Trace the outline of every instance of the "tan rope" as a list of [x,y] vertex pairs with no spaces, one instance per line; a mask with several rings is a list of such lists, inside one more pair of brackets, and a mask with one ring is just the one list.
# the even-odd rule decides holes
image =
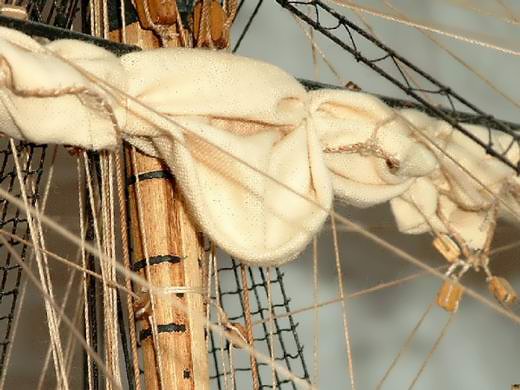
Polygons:
[[[331,61],[323,51],[314,38],[313,34],[314,30],[311,28],[310,32],[305,29],[303,22],[294,15],[292,15],[298,26],[304,34],[309,41],[311,45],[313,60],[316,69],[317,65],[317,61],[316,54],[319,54],[321,58],[326,65],[336,78],[341,85],[346,85],[346,80],[344,79]],[[319,79],[318,75],[316,72],[315,75],[316,79]]]
[[[147,238],[144,221],[144,209],[140,189],[140,183],[136,159],[136,149],[132,145],[130,153],[130,156],[132,167],[135,173],[136,181],[135,185],[136,199],[136,208],[141,237],[143,252],[146,260],[145,277],[148,283],[151,283],[150,268],[150,258],[147,243]],[[162,359],[158,334],[158,329],[156,321],[152,320],[156,317],[156,299],[154,294],[150,294],[151,314],[150,328],[151,330],[153,347],[157,364],[157,371],[158,377],[157,379],[159,390],[170,390],[163,388],[164,378],[163,372]],[[177,383],[175,364],[175,360],[173,360],[174,365],[173,369],[174,383]]]
[[490,11],[487,11],[477,6],[472,1],[462,0],[444,0],[459,6],[469,11],[483,16],[492,17],[503,22],[511,24],[516,25],[520,24],[520,22],[497,14]]
[[[426,93],[422,91],[423,87],[414,73],[407,67],[403,67],[402,71],[411,82],[411,84],[416,86],[418,90],[417,92],[423,99],[431,104],[435,105],[430,94]],[[370,32],[375,38],[381,38],[377,34],[372,26],[368,21],[364,14],[356,10],[352,11],[354,12],[361,22]],[[399,59],[395,59],[397,63],[400,63]]]
[[[73,365],[74,359],[75,350],[77,345],[77,341],[73,334],[70,331],[65,351],[65,361],[66,371],[67,377],[69,377]],[[82,319],[81,315],[84,302],[82,299],[77,299],[76,304],[74,311],[74,315],[72,319],[72,322],[75,326],[80,327],[82,323]],[[79,290],[81,290],[77,292],[81,293],[82,287],[79,283]]]
[[[73,269],[89,275],[102,281],[102,277],[101,275],[78,264],[46,249],[41,252],[46,254],[50,257],[60,262]],[[34,244],[30,241],[26,240],[15,234],[9,232],[3,229],[0,229],[0,234],[8,237],[13,240],[15,240],[29,247],[34,247]],[[108,287],[116,288],[125,293],[135,298],[139,298],[139,296],[132,291],[127,289],[126,286],[116,282],[108,282]]]
[[410,333],[398,352],[385,372],[382,378],[378,383],[375,390],[380,390],[385,381],[388,377],[391,371],[393,370],[400,358],[409,347],[418,330],[424,321],[431,311],[434,305],[433,303],[430,303]]
[[445,336],[450,325],[455,317],[454,312],[451,312],[447,321],[443,327],[439,336],[436,340],[424,361],[423,362],[419,370],[407,390],[412,390],[421,375],[426,367],[427,363],[431,360],[431,358],[438,347],[440,343]]
[[[241,263],[240,265],[240,269],[242,285],[242,291],[243,305],[246,329],[246,335],[248,344],[252,346],[253,344],[253,328],[251,310],[249,298],[249,292],[248,281],[246,271],[247,266]],[[258,368],[256,360],[254,356],[250,356],[250,363],[252,372],[253,390],[258,390],[260,389]]]
[[[356,298],[360,296],[388,288],[400,285],[423,276],[428,276],[431,274],[427,271],[421,271],[408,276],[385,283],[381,283],[371,287],[357,291],[347,295],[348,299]],[[275,316],[275,319],[280,319],[299,314],[304,313],[311,310],[320,309],[320,308],[341,302],[342,298],[338,297],[336,298],[314,304],[297,309]],[[267,320],[262,320],[256,321],[252,324],[255,326],[265,323]],[[448,265],[444,265],[434,268],[439,271],[449,267]]]
[[320,337],[320,322],[319,299],[319,279],[318,256],[318,238],[314,236],[312,245],[313,263],[313,303],[312,307],[314,315],[314,327],[313,332],[314,336],[313,345],[313,373],[311,383],[319,388],[320,360],[320,345],[319,341]]
[[[10,143],[23,202],[25,207],[30,234],[32,240],[35,244],[34,249],[36,257],[36,261],[40,279],[43,288],[52,298],[52,284],[49,277],[48,270],[48,264],[45,256],[38,248],[45,248],[41,229],[39,229],[40,218],[36,217],[34,219],[32,214],[28,212],[30,206],[28,200],[17,150],[14,142],[11,138]],[[63,351],[57,326],[56,313],[46,301],[45,306],[50,339],[53,346],[53,359],[55,366],[56,376],[59,384],[66,390],[68,389],[68,383],[63,363]],[[1,239],[5,240],[2,235]]]
[[[16,338],[20,317],[24,303],[28,283],[26,278],[23,278],[21,290],[17,305],[15,316],[13,320],[12,329],[11,341],[6,347],[5,361],[4,364],[0,379],[0,389],[4,388],[6,378],[14,344]],[[45,211],[47,204],[48,197],[54,176],[54,169],[58,150],[58,146],[53,147],[49,166],[47,170],[47,178],[45,182],[42,199],[41,208],[42,213]],[[32,250],[26,262],[31,265],[36,254]],[[36,189],[34,180],[31,180],[32,192],[34,193]],[[5,201],[2,205],[2,212],[7,204]],[[29,155],[25,152],[27,162],[29,159]],[[28,168],[32,169],[32,159]],[[15,234],[11,233],[11,236],[19,237]]]
[[432,32],[452,38],[457,40],[486,48],[491,49],[507,54],[518,56],[520,55],[520,51],[498,45],[484,41],[475,39],[438,28],[421,23],[404,20],[398,17],[371,9],[371,8],[363,6],[355,5],[351,3],[347,3],[346,0],[333,0],[333,2],[343,7],[355,10],[400,24]]
[[[78,193],[79,212],[80,238],[81,242],[79,246],[81,250],[81,262],[83,269],[87,269],[85,242],[86,235],[84,211],[85,203],[83,198],[85,193],[83,172],[86,168],[82,169],[82,159],[78,155],[77,160]],[[87,303],[88,301],[88,284],[86,275],[84,274],[82,279],[84,308],[84,318],[85,324],[90,324],[90,316]],[[91,356],[87,354],[87,381],[89,390],[93,390],[93,368]],[[91,348],[91,331],[89,326],[85,326],[85,336],[87,345]]]
[[[42,370],[39,377],[37,389],[39,390],[43,389],[44,383],[45,378],[48,371],[48,365],[50,361],[52,354],[52,343],[50,343],[47,349]],[[75,280],[75,272],[71,269],[68,274],[68,281],[65,288],[65,291],[61,305],[61,310],[65,311],[73,284]],[[58,323],[57,325],[59,330],[62,321],[61,317],[58,317]],[[64,361],[65,363],[65,367],[67,366],[66,361],[67,363],[66,353],[65,355]]]
[[109,381],[111,381],[116,388],[122,390],[118,383],[114,379],[107,369],[99,355],[91,348],[88,345],[67,315],[63,312],[52,297],[48,293],[29,267],[24,262],[19,255],[4,237],[0,235],[0,242],[2,242],[18,264],[22,267],[29,279],[40,292],[47,303],[61,316],[63,321],[81,344],[85,350],[96,362],[103,373]]
[[[93,184],[95,179],[91,174],[89,161],[87,153],[84,150],[83,154],[84,164],[86,172],[88,195],[93,224],[94,236],[99,253],[102,253],[108,261],[100,263],[103,292],[103,310],[104,314],[103,318],[104,332],[106,336],[105,345],[105,356],[107,369],[113,376],[113,363],[111,358],[113,348],[111,344],[111,333],[109,320],[110,316],[110,302],[108,298],[108,269],[113,260],[106,250],[106,234],[106,208],[104,203],[106,202],[106,196],[103,196],[104,188],[106,184],[103,173],[101,176],[101,194],[99,194],[101,202],[100,209],[101,215],[98,217],[98,211]],[[105,159],[102,154],[100,157],[100,167],[101,171],[105,170]],[[110,384],[107,384],[107,390],[110,390]],[[114,380],[118,380],[114,376]]]
[[339,251],[338,239],[335,221],[335,216],[331,214],[331,219],[333,238],[333,242],[337,275],[338,279],[338,288],[341,301],[343,324],[343,328],[348,360],[347,365],[348,369],[347,372],[349,376],[352,390],[356,390],[353,364],[353,360],[350,334],[346,303],[345,291],[343,283],[343,273],[341,267],[341,261]]
[[[121,163],[121,157],[120,153],[116,153],[115,159],[116,163],[117,179],[117,187],[119,203],[120,227],[120,233],[122,245],[123,264],[126,269],[130,270],[131,268],[129,249],[128,234],[127,223],[128,219],[126,206],[124,169]],[[132,364],[134,372],[136,390],[141,390],[141,384],[138,353],[137,348],[137,338],[136,334],[135,321],[128,321],[128,325],[132,357]],[[134,305],[131,296],[128,294],[126,299],[128,315],[130,319],[134,319],[135,317]],[[129,291],[133,291],[130,278],[126,277],[125,278],[126,289]],[[140,298],[137,294],[133,298]]]
[[[490,88],[505,99],[518,108],[520,108],[520,102],[506,93],[492,82],[492,81],[474,67],[464,60],[452,50],[443,44],[430,33],[429,32],[418,29],[420,32],[438,47],[444,51],[451,57],[469,71],[474,74],[484,82]],[[401,11],[394,6],[389,0],[383,0],[384,3],[390,8],[399,13],[400,16],[404,18],[404,16]]]

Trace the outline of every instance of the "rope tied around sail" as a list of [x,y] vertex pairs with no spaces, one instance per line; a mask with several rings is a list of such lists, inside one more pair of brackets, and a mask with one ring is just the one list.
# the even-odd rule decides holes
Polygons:
[[[124,139],[146,153],[163,159],[179,184],[191,215],[202,231],[227,252],[249,264],[279,264],[295,258],[321,228],[328,215],[334,196],[352,206],[366,207],[389,201],[400,231],[410,234],[430,232],[436,235],[455,231],[472,249],[483,249],[496,217],[490,214],[493,197],[504,195],[514,201],[514,172],[499,161],[486,157],[485,151],[454,131],[450,125],[413,110],[394,111],[376,97],[358,91],[340,90],[323,90],[308,92],[293,77],[276,67],[259,61],[220,52],[168,48],[127,54],[119,58],[103,49],[87,43],[65,40],[42,45],[21,33],[4,28],[0,30],[0,60],[4,63],[0,91],[0,121],[3,133],[37,143],[59,143],[86,149],[114,149]],[[518,146],[510,147],[509,135],[492,133],[494,144],[504,148],[512,159],[519,159]],[[445,153],[453,155],[477,177],[477,184],[464,176]],[[488,137],[487,129],[466,125],[478,137]],[[499,205],[500,213],[520,214],[518,201],[508,210]]]

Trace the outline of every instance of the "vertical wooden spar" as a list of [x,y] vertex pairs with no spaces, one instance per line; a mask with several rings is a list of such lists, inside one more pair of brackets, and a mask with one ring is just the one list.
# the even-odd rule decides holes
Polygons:
[[[203,318],[204,309],[202,272],[200,259],[202,253],[198,234],[186,212],[181,195],[169,170],[160,160],[146,155],[128,146],[126,150],[127,161],[126,169],[129,200],[131,237],[132,241],[132,267],[155,286],[172,288],[178,290],[168,296],[154,296],[151,301],[145,292],[143,302],[144,315],[139,318],[141,330],[138,335],[143,351],[145,385],[147,390],[193,389],[202,390],[209,389],[208,354],[206,346],[204,324],[195,322],[190,314],[198,312],[198,318]],[[155,23],[166,20],[170,23],[177,19],[171,14],[176,11],[175,2],[173,9],[170,1],[151,1],[148,5],[138,0],[136,4],[141,17],[144,10],[148,14],[146,20],[125,27],[126,42],[138,45],[144,49],[160,47],[160,40],[152,31],[143,29],[150,26],[150,20]],[[187,308],[187,313],[176,309],[171,300],[175,300]],[[120,41],[121,34],[117,31],[111,34],[112,39]],[[168,42],[169,46],[174,46],[176,42]],[[153,335],[154,326],[158,334]]]

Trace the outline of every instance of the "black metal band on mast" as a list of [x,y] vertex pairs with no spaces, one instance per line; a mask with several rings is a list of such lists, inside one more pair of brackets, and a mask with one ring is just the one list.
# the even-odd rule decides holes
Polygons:
[[[500,160],[520,174],[520,161],[510,161],[505,154],[494,149],[491,134],[491,129],[497,130],[512,136],[512,141],[506,149],[508,151],[515,142],[520,148],[520,133],[514,131],[508,123],[497,119],[492,115],[486,113],[455,92],[449,87],[443,84],[367,32],[320,0],[303,0],[299,1],[283,0],[276,0],[281,6],[322,34],[355,57],[355,61],[363,63],[396,86],[420,104],[425,112],[440,119],[444,120],[473,141],[485,149],[486,153]],[[462,126],[458,118],[469,119],[471,123],[480,125],[488,129],[488,141],[484,142]],[[427,93],[444,96],[452,110],[442,109],[426,101],[418,93]],[[424,89],[412,87],[402,67],[430,84],[432,89]],[[382,54],[372,59],[364,55],[361,51],[362,44],[368,44],[371,48],[381,50]],[[379,64],[386,60],[394,64],[400,75],[400,79],[393,76]],[[454,104],[458,104],[471,112],[461,116]],[[347,39],[340,39],[339,34],[342,30],[347,34]],[[321,22],[325,18],[329,24],[332,19],[330,26],[326,26]],[[304,12],[299,8],[304,8],[313,12]],[[514,128],[518,128],[517,124]]]

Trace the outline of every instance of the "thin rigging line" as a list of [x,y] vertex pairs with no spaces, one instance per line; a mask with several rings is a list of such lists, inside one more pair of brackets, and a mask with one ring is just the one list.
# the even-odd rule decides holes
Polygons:
[[[429,272],[442,279],[446,279],[446,276],[442,274],[435,269],[423,263],[418,259],[399,248],[392,245],[381,238],[371,233],[366,231],[360,226],[340,215],[334,214],[339,221],[355,229],[361,234],[370,239],[379,245],[390,250],[399,257]],[[28,205],[27,209],[29,213],[39,216],[44,223],[61,235],[74,243],[78,243],[79,239],[73,234],[61,226],[45,215],[40,215],[38,210]],[[507,311],[501,307],[485,298],[478,293],[468,287],[465,290],[467,295],[490,307],[501,314],[520,324],[520,318],[513,313]],[[152,286],[142,278],[126,269],[118,264],[118,271],[127,274],[135,281],[148,287],[150,291],[157,294],[164,293],[162,289]],[[270,364],[270,358],[254,350],[246,344],[238,340],[237,343],[241,345],[243,349],[248,351],[267,364]],[[18,207],[24,207],[24,203],[0,187],[0,194]],[[209,328],[222,335],[227,338],[229,338],[222,329],[214,325],[210,324]],[[297,376],[292,379],[305,388],[311,388],[308,383],[299,379]],[[90,252],[96,254],[96,248],[85,242],[86,249]],[[287,375],[287,371],[282,365],[276,369],[282,374]],[[172,305],[178,306],[180,310],[187,310],[175,301],[172,301]],[[107,261],[102,253],[98,257],[103,261]],[[198,316],[198,312],[193,315]],[[4,239],[1,235],[0,239]]]
[[[49,343],[45,357],[43,367],[39,379],[37,389],[39,390],[43,389],[44,382],[48,371],[48,365],[50,361],[52,354],[52,343]],[[65,311],[70,295],[75,277],[75,274],[71,268],[68,274],[68,281],[66,285],[65,291],[61,305],[61,310]],[[62,319],[59,315],[57,324],[58,328],[58,333],[61,323]],[[67,358],[66,360],[66,356],[64,360],[66,368]]]
[[339,251],[338,238],[337,234],[334,214],[332,214],[331,219],[334,251],[337,275],[338,279],[338,287],[341,300],[343,323],[343,327],[347,353],[348,372],[350,379],[351,389],[356,390],[353,365],[352,346],[349,324],[347,313],[345,290],[343,283],[343,274],[341,266],[341,261]]
[[238,50],[241,44],[251,25],[253,21],[257,15],[260,8],[263,3],[263,0],[259,0],[247,22],[238,39],[232,51],[234,53]]
[[[519,102],[507,94],[490,80],[475,68],[465,61],[453,51],[443,44],[430,33],[420,29],[416,29],[420,32],[438,47],[445,51],[445,52],[461,65],[479,78],[494,91],[500,95],[505,99],[518,108],[520,108],[520,102]],[[391,9],[399,13],[399,16],[406,20],[406,15],[402,13],[402,11],[397,8],[388,0],[382,0],[384,4],[388,6]]]
[[424,361],[423,362],[419,370],[411,383],[408,390],[412,390],[421,375],[424,371],[428,363],[431,359],[434,353],[447,333],[449,326],[452,322],[455,317],[455,313],[450,313],[449,317],[447,321],[443,327],[439,336],[436,340]]
[[376,390],[380,390],[385,381],[388,377],[390,373],[395,367],[397,363],[400,358],[409,347],[418,330],[424,321],[431,311],[434,304],[430,303],[408,336],[407,338],[387,369],[379,382],[376,387]]
[[42,295],[45,301],[49,303],[57,312],[61,316],[63,321],[74,335],[78,341],[82,344],[84,348],[96,362],[108,379],[116,388],[122,390],[118,383],[114,379],[112,375],[108,372],[100,356],[95,351],[90,348],[72,322],[55,301],[47,292],[29,267],[24,262],[18,254],[4,237],[0,235],[0,242],[2,242],[13,257],[24,270],[29,279]]
[[[11,342],[8,344],[6,356],[0,380],[0,389],[3,389],[5,382],[12,353],[12,349],[16,338],[21,313],[23,305],[28,282],[24,277],[21,295],[13,323],[13,332],[11,336]],[[58,150],[57,146],[54,146],[53,151],[46,181],[44,188],[41,206],[41,212],[44,213],[46,208],[52,181],[54,177],[54,168]],[[34,250],[29,256],[28,263],[31,264],[35,256]],[[36,190],[34,181],[30,181],[33,188],[33,192]],[[13,232],[11,236],[20,237]],[[26,158],[29,158],[28,154]],[[29,170],[31,167],[29,164]]]
[[[44,290],[48,292],[49,296],[53,297],[52,284],[48,272],[48,265],[46,255],[41,253],[40,248],[45,248],[45,244],[42,233],[41,226],[41,221],[37,214],[34,220],[32,214],[28,211],[29,205],[26,189],[26,185],[22,177],[20,163],[16,146],[12,138],[9,142],[12,151],[16,172],[18,178],[20,190],[27,217],[27,222],[29,227],[31,239],[35,243],[34,250],[39,276]],[[56,313],[49,304],[45,300],[45,306],[47,317],[47,323],[49,330],[49,336],[51,340],[51,345],[53,345],[53,354],[56,373],[59,385],[68,390],[68,383],[63,363],[63,351],[57,327]],[[1,240],[5,240],[4,236],[0,236]],[[36,210],[38,208],[36,203]]]
[[476,14],[488,17],[491,17],[509,24],[517,25],[520,24],[519,21],[511,19],[495,13],[491,11],[487,11],[472,4],[472,2],[467,0],[443,0],[453,5],[458,6]]
[[471,44],[498,51],[507,54],[516,56],[520,56],[520,51],[488,42],[471,38],[458,34],[423,24],[402,19],[389,14],[384,13],[362,6],[354,5],[346,0],[331,0],[340,6],[361,12],[397,23],[442,35]]
[[[469,293],[467,294],[471,296],[476,297],[482,302],[487,304],[492,307],[497,311],[507,316],[515,321],[518,321],[518,318],[513,314],[509,313],[505,311],[497,305],[491,303],[476,293],[473,294]],[[404,252],[400,253],[398,248],[393,247],[396,253],[401,255],[405,253],[404,258],[408,261],[412,262],[425,269],[430,269],[419,260],[408,254]],[[382,243],[379,238],[375,238],[370,236],[369,232],[363,232],[361,227],[359,228],[362,233],[381,245],[382,245],[388,249],[389,245],[391,249],[392,246],[383,240],[382,239]],[[342,218],[336,214],[335,214],[342,222],[346,223],[351,226],[357,226],[345,218]],[[146,108],[155,114],[160,116],[161,115],[149,107]],[[171,123],[176,123],[169,118],[161,117]],[[439,274],[434,272],[438,277],[444,278],[443,274]],[[182,145],[182,140],[176,140]],[[300,194],[296,195],[306,198],[306,197]],[[247,162],[242,162],[243,164],[248,165]],[[138,102],[139,105],[144,105],[140,102]],[[283,183],[278,183],[284,187]],[[271,180],[275,180],[274,178],[270,178]],[[253,169],[255,167],[250,167]],[[308,200],[312,202],[309,198]],[[316,205],[318,207],[322,206]],[[157,133],[160,134],[161,132]]]
[[[378,284],[374,286],[364,289],[355,292],[347,295],[347,299],[352,299],[370,293],[403,284],[423,276],[428,276],[431,274],[427,271],[421,271],[405,277],[387,282]],[[315,304],[292,310],[289,312],[277,315],[274,319],[280,319],[294,315],[317,309],[333,304],[340,303],[342,299],[340,296],[339,297],[322,302],[318,302]],[[255,325],[259,325],[266,322],[266,320],[258,320],[252,324]],[[449,264],[435,268],[439,271],[448,268]]]

